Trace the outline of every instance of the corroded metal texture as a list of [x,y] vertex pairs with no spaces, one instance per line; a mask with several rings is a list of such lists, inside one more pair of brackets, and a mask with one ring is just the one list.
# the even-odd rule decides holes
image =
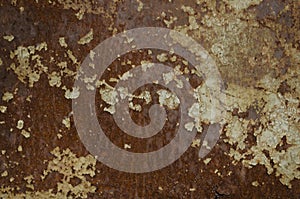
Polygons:
[[[197,0],[193,1],[171,0],[153,1],[147,0],[89,0],[76,1],[68,0],[30,1],[12,0],[0,2],[0,198],[300,198],[300,192],[300,14],[300,3],[296,0],[243,0]],[[72,101],[80,96],[80,90],[72,85],[78,79],[85,83],[87,89],[96,91],[95,101],[98,121],[106,135],[115,145],[124,150],[137,153],[145,153],[157,150],[169,143],[176,136],[180,100],[167,89],[157,84],[148,84],[135,90],[128,105],[131,118],[136,124],[144,126],[152,120],[148,113],[152,104],[159,104],[166,109],[167,122],[161,131],[154,136],[143,139],[127,135],[117,126],[113,116],[118,99],[114,87],[121,80],[130,78],[129,69],[149,62],[162,63],[173,68],[175,73],[164,74],[165,81],[178,81],[176,75],[183,75],[188,79],[198,103],[188,111],[196,120],[184,126],[187,130],[195,129],[197,134],[187,151],[175,162],[159,170],[140,174],[122,172],[108,167],[100,162],[89,152],[77,133],[72,110]],[[130,29],[149,26],[168,28],[187,35],[203,46],[215,62],[222,78],[226,100],[219,102],[225,110],[221,122],[215,124],[206,113],[210,102],[205,89],[205,80],[184,57],[158,49],[134,50],[116,59],[105,71],[100,79],[83,76],[80,68],[85,58],[94,56],[93,49],[100,43],[114,35]],[[210,125],[222,132],[219,141],[203,159],[198,156],[200,146],[207,144],[202,140]]]

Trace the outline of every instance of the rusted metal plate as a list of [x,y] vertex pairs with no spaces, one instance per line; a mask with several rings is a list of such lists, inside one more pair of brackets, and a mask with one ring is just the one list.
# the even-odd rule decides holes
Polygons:
[[[0,2],[0,198],[300,198],[300,48],[299,13],[300,5],[298,1],[261,0],[169,1],[124,0],[120,1],[74,1],[68,0],[30,1],[13,0]],[[93,129],[96,121],[100,124],[102,134]],[[128,103],[122,108],[120,102]],[[173,143],[173,148],[167,149]]]

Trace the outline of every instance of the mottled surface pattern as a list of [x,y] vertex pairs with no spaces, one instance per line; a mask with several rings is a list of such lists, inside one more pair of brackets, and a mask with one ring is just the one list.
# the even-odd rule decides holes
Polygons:
[[[98,0],[50,0],[46,1],[36,0],[0,0],[0,198],[216,198],[300,198],[300,16],[300,4],[298,0],[197,0],[193,1],[173,0]],[[142,174],[130,174],[114,170],[97,161],[85,148],[77,134],[72,115],[72,100],[80,95],[79,91],[72,87],[78,69],[85,58],[101,41],[125,30],[145,26],[165,27],[187,34],[201,44],[215,60],[224,82],[227,99],[224,105],[226,112],[220,140],[207,157],[199,161],[198,154],[201,134],[206,132],[210,121],[202,120],[201,113],[196,127],[199,133],[189,149],[174,163],[160,170]],[[193,69],[180,57],[175,58],[158,50],[129,52],[113,62],[102,78],[106,82],[106,86],[95,86],[97,80],[89,79],[84,80],[90,88],[97,89],[96,101],[99,105],[98,118],[108,137],[119,147],[134,152],[145,152],[159,149],[171,140],[176,132],[176,117],[178,102],[176,97],[163,98],[159,86],[149,85],[141,88],[133,94],[143,96],[134,100],[130,107],[133,120],[138,124],[143,125],[149,122],[147,111],[152,103],[160,103],[165,106],[170,117],[163,130],[155,136],[147,140],[137,139],[124,134],[115,124],[112,116],[113,100],[110,95],[108,84],[113,87],[121,76],[134,65],[139,65],[146,61],[163,62],[177,70],[188,71]],[[202,85],[203,79],[187,72],[191,83],[197,94],[197,87]]]

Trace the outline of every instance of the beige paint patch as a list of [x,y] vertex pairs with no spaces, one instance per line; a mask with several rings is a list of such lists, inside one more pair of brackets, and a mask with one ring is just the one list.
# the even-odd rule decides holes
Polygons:
[[142,111],[142,108],[140,104],[133,104],[133,102],[129,102],[129,108],[135,111],[140,112]]
[[114,114],[116,111],[115,106],[108,106],[110,107],[106,107],[105,106],[104,111],[111,113],[109,114]]
[[184,5],[180,8],[189,15],[188,19],[189,23],[188,28],[190,30],[198,30],[199,26],[196,20],[195,13],[196,15],[196,13],[193,8],[189,6],[184,6]]
[[179,98],[174,94],[173,93],[163,89],[159,90],[158,89],[157,93],[159,96],[159,101],[160,105],[164,105],[171,109],[175,109],[179,106],[180,102]]
[[191,192],[195,192],[196,190],[196,188],[189,188],[190,193]]
[[124,149],[131,149],[131,145],[129,144],[124,144]]
[[226,135],[228,138],[229,139],[224,139],[225,142],[229,142],[232,145],[236,144],[238,149],[242,149],[241,150],[245,149],[245,140],[247,137],[247,127],[249,122],[248,121],[244,121],[236,116],[235,116],[231,118],[231,123],[228,124],[226,128]]
[[8,102],[13,99],[13,93],[7,92],[5,92],[2,97],[2,100],[6,102]]
[[200,147],[200,144],[201,140],[199,139],[194,139],[192,142],[191,146],[194,147]]
[[17,124],[17,128],[20,130],[23,129],[24,125],[24,121],[22,120],[18,120]]
[[244,1],[238,0],[222,0],[231,6],[238,11],[240,11],[246,9],[251,6],[254,6],[259,4],[264,0],[242,0]]
[[34,181],[34,179],[33,175],[28,175],[30,176],[24,177],[25,182],[26,181],[27,182],[26,187],[32,190],[34,190],[34,185],[32,184]]
[[143,99],[147,105],[148,104],[152,101],[151,93],[148,91],[143,91],[140,95],[136,96],[132,96],[135,98],[139,99]]
[[[73,64],[78,64],[77,59],[73,54],[74,53],[70,50],[67,50],[67,54],[70,59],[71,61],[72,59]],[[66,62],[61,62],[64,63]]]
[[251,184],[253,185],[251,186],[258,187],[259,185],[260,184],[256,181],[253,181]]
[[61,47],[63,47],[67,48],[68,46],[66,42],[64,37],[60,37],[59,39],[59,43]]
[[25,138],[29,138],[30,136],[30,132],[23,129],[21,132],[21,133]]
[[178,18],[176,17],[170,16],[169,20],[165,19],[163,21],[166,25],[169,29],[170,28],[174,22],[178,20]]
[[93,39],[93,29],[91,29],[87,34],[80,39],[77,43],[83,45],[90,43]]
[[168,73],[164,73],[163,76],[164,83],[167,85],[168,84],[176,78],[175,75],[175,73],[174,72],[170,72]]
[[124,80],[123,81],[130,79],[129,78],[133,77],[133,74],[128,71],[124,73],[120,78],[120,80]]
[[70,119],[71,118],[67,117],[63,119],[62,122],[68,130],[69,128],[70,130],[71,125],[70,124]]
[[142,61],[141,64],[142,69],[145,73],[147,70],[148,69],[154,66],[154,63],[149,63],[145,61]]
[[64,136],[63,135],[59,133],[57,133],[57,138],[60,139]]
[[194,119],[193,127],[194,126],[195,126],[198,132],[202,132],[201,119],[199,116],[200,114],[200,109],[201,107],[199,103],[194,103],[188,110],[188,116]]
[[[274,83],[274,79],[269,77],[263,79],[263,85],[261,81],[256,83],[265,88],[265,91],[240,87],[237,89],[232,90],[229,85],[227,92],[230,92],[230,95],[235,97],[235,103],[228,101],[226,106],[230,109],[236,107],[240,110],[246,111],[254,102],[260,111],[261,118],[259,118],[261,125],[255,130],[254,135],[257,141],[256,144],[246,151],[242,152],[243,148],[245,151],[245,141],[248,132],[247,127],[251,120],[245,119],[239,119],[236,117],[226,117],[230,118],[226,133],[229,139],[225,140],[232,145],[237,144],[237,150],[231,148],[229,155],[237,161],[241,161],[246,167],[251,168],[257,165],[262,165],[266,167],[268,174],[276,173],[281,183],[291,188],[291,181],[294,179],[300,179],[300,133],[300,125],[296,122],[300,120],[300,115],[298,109],[299,99],[290,95],[283,96],[279,93],[274,93],[274,87],[278,87],[278,83]],[[290,146],[283,150],[277,150],[276,148],[282,144],[282,139],[286,136],[287,142]],[[288,73],[284,79],[297,78],[294,73],[292,77]],[[268,151],[269,157],[265,156],[265,151]],[[250,159],[245,157],[254,157]]]
[[143,2],[141,0],[137,0],[138,4],[138,6],[137,11],[140,12],[142,11],[144,3],[143,5]]
[[47,72],[48,68],[43,65],[42,62],[42,58],[38,53],[43,50],[44,51],[48,50],[47,49],[47,45],[45,42],[41,42],[43,43],[40,43],[35,46],[28,46],[26,47],[22,46],[18,46],[16,50],[10,52],[10,58],[13,59],[17,59],[18,63],[15,63],[15,62],[10,65],[10,69],[12,69],[18,77],[19,80],[24,83],[28,83],[29,87],[33,87],[34,83],[36,83],[39,79],[41,74]]
[[162,54],[157,55],[157,59],[161,62],[165,62],[169,59],[168,58],[166,53],[162,53]]
[[72,87],[72,90],[67,89],[65,92],[65,98],[68,99],[75,99],[79,97],[80,93],[79,89],[78,87],[74,87],[73,89]]
[[20,145],[19,145],[17,150],[18,152],[22,152],[23,151],[23,147]]
[[[25,198],[40,198],[44,199],[51,198],[55,198],[59,199],[64,198],[69,198],[71,194],[73,198],[88,198],[88,193],[95,193],[97,188],[88,181],[87,176],[93,177],[96,173],[96,159],[90,155],[78,157],[69,149],[62,150],[57,147],[50,153],[55,157],[50,161],[45,161],[45,163],[49,162],[48,163],[47,169],[43,171],[42,180],[45,181],[46,177],[51,173],[56,172],[63,176],[62,180],[58,182],[55,186],[56,192],[54,193],[52,188],[46,191],[34,191],[35,189],[34,185],[35,179],[33,175],[30,175],[23,178],[26,183],[27,188],[31,189],[31,191],[27,190],[26,193],[15,193],[15,188],[1,186],[0,197],[5,198],[14,198],[18,199]],[[70,182],[75,179],[79,179],[79,183],[74,185]],[[8,172],[4,171],[1,175],[2,178],[8,176]]]
[[8,40],[6,41],[10,42],[14,40],[14,36],[12,35],[5,35],[7,36],[3,36],[3,39]]
[[204,160],[203,161],[206,165],[209,164],[210,160],[211,162],[211,158],[207,158]]
[[74,15],[79,19],[77,20],[82,20],[82,19],[84,15],[84,11],[85,10],[81,9]]
[[118,96],[118,92],[113,88],[107,86],[104,88],[99,90],[101,97],[101,99],[109,105],[111,106],[107,108],[106,106],[104,109],[104,111],[111,112],[109,113],[114,114],[115,112],[115,107],[114,107],[119,101]]
[[192,122],[188,122],[190,123],[186,123],[184,126],[187,131],[192,132],[192,131],[194,127],[194,123]]
[[58,74],[60,73],[58,73],[54,71],[53,73],[52,71],[52,73],[48,75],[49,83],[49,84],[52,88],[53,86],[60,87],[61,85],[61,76]]
[[1,177],[5,177],[8,176],[8,172],[7,171],[3,171],[5,172],[1,173]]
[[[47,169],[44,171],[43,179],[49,174],[53,172],[57,172],[64,176],[61,182],[57,183],[58,195],[66,197],[69,194],[73,194],[77,198],[87,198],[89,193],[93,193],[96,191],[96,187],[94,186],[88,181],[86,176],[88,175],[92,177],[95,176],[96,167],[95,169],[96,159],[90,155],[78,157],[69,149],[61,150],[58,146],[50,153],[54,156],[53,160],[49,161]],[[71,179],[80,179],[80,183],[76,185],[71,185]]]
[[0,111],[1,113],[5,113],[7,111],[7,107],[5,106],[0,106]]

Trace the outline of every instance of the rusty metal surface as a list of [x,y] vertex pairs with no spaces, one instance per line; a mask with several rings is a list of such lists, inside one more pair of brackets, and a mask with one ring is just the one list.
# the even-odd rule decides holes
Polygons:
[[[143,0],[103,1],[28,1],[14,0],[0,2],[0,92],[0,198],[7,198],[262,198],[300,198],[300,101],[299,79],[300,65],[299,2],[274,0],[236,1],[223,0],[209,1],[204,0],[192,1],[147,1]],[[207,130],[209,123],[201,121],[201,130],[189,149],[174,163],[162,169],[148,173],[137,174],[118,171],[110,168],[95,159],[84,146],[77,133],[72,114],[72,88],[78,68],[91,50],[104,40],[125,30],[146,26],[170,28],[187,34],[201,44],[215,60],[225,85],[225,92],[228,96],[225,124],[218,142],[205,159],[198,159],[199,147],[197,141]],[[97,91],[95,103],[104,105],[97,110],[97,117],[110,140],[116,145],[129,151],[143,153],[156,150],[170,142],[176,133],[177,109],[168,110],[169,121],[160,133],[148,139],[139,139],[124,134],[116,125],[110,112],[104,110],[108,104]],[[129,53],[114,61],[101,78],[108,82],[112,78],[117,78],[132,67],[146,60],[160,62],[158,55],[165,52],[158,50],[152,50],[152,54],[145,50]],[[145,110],[138,112],[131,110],[132,118],[137,124],[144,125],[150,122],[147,112],[151,106],[136,98],[133,103],[142,103]],[[159,103],[159,97],[155,93],[162,88],[158,85],[149,85],[136,90],[135,95],[147,90],[152,94],[152,103]],[[195,88],[204,82],[200,77],[190,74],[190,84]],[[166,64],[172,67],[182,64],[182,56],[173,62],[170,55]],[[190,70],[193,66],[187,65]]]

